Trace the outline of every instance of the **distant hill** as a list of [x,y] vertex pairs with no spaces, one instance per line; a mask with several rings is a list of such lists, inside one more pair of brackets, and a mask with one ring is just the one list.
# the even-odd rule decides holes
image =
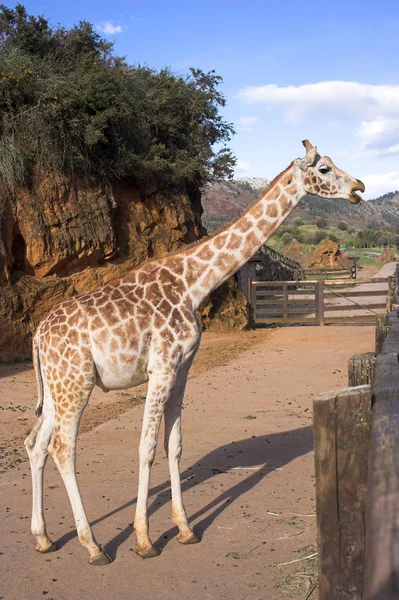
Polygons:
[[[310,196],[303,198],[288,218],[285,224],[289,224],[299,218],[306,223],[313,224],[321,217],[325,218],[330,226],[336,225],[341,221],[345,221],[351,227],[362,229],[370,224],[385,227],[399,227],[399,191],[394,191],[369,201],[364,201],[357,205],[352,205],[346,200],[327,200]],[[248,206],[256,200],[259,195],[260,190],[268,184],[268,180],[261,178],[244,178],[230,181],[218,181],[207,184],[202,191],[202,202],[204,210],[202,220],[209,233],[215,230],[244,212]]]
[[270,182],[266,179],[254,178],[241,179],[226,181],[219,181],[208,183],[202,191],[202,203],[204,210],[202,221],[209,233],[214,231],[229,221],[240,215],[246,210],[248,206],[256,200],[259,194],[260,190]]

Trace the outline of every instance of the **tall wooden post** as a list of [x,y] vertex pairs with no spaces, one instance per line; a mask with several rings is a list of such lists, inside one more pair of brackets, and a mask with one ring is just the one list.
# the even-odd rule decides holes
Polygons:
[[285,281],[282,285],[283,299],[283,317],[284,319],[288,319],[288,285]]
[[373,385],[376,357],[374,352],[370,352],[368,353],[352,355],[348,363],[348,386],[352,387],[369,384]]
[[319,559],[319,600],[361,600],[363,583],[364,537],[365,506],[367,485],[368,454],[371,420],[371,387],[367,385],[323,393],[316,397],[313,404],[317,520]]
[[387,312],[391,312],[392,311],[394,296],[394,279],[391,275],[389,278],[388,276],[388,291],[386,307]]
[[249,300],[248,305],[248,322],[251,329],[255,329],[255,322],[254,313],[256,309],[256,287],[249,276],[247,281],[248,285],[248,296]]
[[391,329],[391,326],[389,325],[388,314],[382,315],[377,315],[377,323],[375,335],[376,336],[375,340],[376,350],[375,352],[377,357],[381,352],[383,343]]
[[319,326],[324,326],[325,322],[324,317],[324,280],[319,280],[316,285],[315,293],[316,313]]

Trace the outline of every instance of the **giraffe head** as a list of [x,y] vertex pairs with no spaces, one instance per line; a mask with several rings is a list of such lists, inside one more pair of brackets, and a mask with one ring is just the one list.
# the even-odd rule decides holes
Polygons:
[[355,191],[365,192],[365,187],[362,181],[354,178],[345,172],[338,168],[328,156],[321,157],[317,152],[317,148],[312,146],[308,140],[304,140],[303,143],[307,151],[305,157],[295,161],[298,175],[304,193],[331,199],[336,198],[342,198],[347,199],[353,204],[360,202],[361,198]]

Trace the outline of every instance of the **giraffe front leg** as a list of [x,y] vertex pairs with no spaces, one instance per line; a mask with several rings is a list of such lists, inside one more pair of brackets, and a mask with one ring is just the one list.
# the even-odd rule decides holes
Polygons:
[[165,405],[169,398],[175,378],[174,372],[159,369],[150,374],[148,391],[145,406],[139,450],[139,484],[136,511],[134,523],[137,539],[136,553],[143,558],[150,558],[159,555],[159,551],[154,547],[149,536],[148,507],[148,494],[151,469],[155,456],[160,424]]
[[185,388],[190,363],[179,378],[168,402],[165,408],[165,450],[168,457],[171,481],[172,501],[172,519],[179,529],[179,534],[176,539],[182,544],[194,544],[200,542],[199,538],[194,534],[188,523],[182,497],[179,464],[182,452],[181,409]]

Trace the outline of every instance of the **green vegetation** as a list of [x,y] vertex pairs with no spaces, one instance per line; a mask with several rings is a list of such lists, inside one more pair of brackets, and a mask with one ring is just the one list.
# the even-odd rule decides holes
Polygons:
[[376,259],[371,257],[365,256],[360,256],[358,257],[357,266],[362,267],[370,265],[376,264]]
[[399,237],[392,231],[377,229],[369,228],[369,227],[365,229],[358,232],[356,238],[354,242],[354,247],[361,248],[370,249],[375,247],[380,248],[390,246],[397,246],[399,241]]
[[[340,222],[337,227],[329,227],[324,219],[319,218],[316,225],[298,225],[299,219],[295,221],[295,226],[282,226],[272,237],[267,244],[283,254],[284,252],[293,239],[297,240],[302,246],[305,253],[311,252],[322,240],[327,239],[346,246],[346,252],[350,253],[350,248],[381,253],[384,247],[388,246],[392,247],[394,252],[397,252],[397,245],[399,241],[399,237],[394,232],[387,229],[373,229],[369,227],[363,230],[358,231],[348,226],[346,222]],[[373,263],[375,259],[368,257],[362,257],[358,265],[363,266]]]
[[132,66],[113,53],[113,45],[100,37],[88,22],[82,22],[68,30],[62,27],[51,28],[44,17],[29,16],[22,5],[18,4],[14,10],[0,4],[0,181],[8,190],[19,184],[28,185],[33,175],[38,173],[61,172],[73,177],[95,175],[109,181],[119,178],[129,178],[140,184],[154,184],[173,187],[185,184],[201,186],[208,180],[232,176],[235,160],[228,148],[214,149],[214,144],[226,144],[234,132],[231,125],[223,120],[218,111],[225,105],[225,99],[218,89],[221,79],[214,71],[207,73],[192,68],[188,77],[176,76],[167,69],[157,72],[146,66]]

